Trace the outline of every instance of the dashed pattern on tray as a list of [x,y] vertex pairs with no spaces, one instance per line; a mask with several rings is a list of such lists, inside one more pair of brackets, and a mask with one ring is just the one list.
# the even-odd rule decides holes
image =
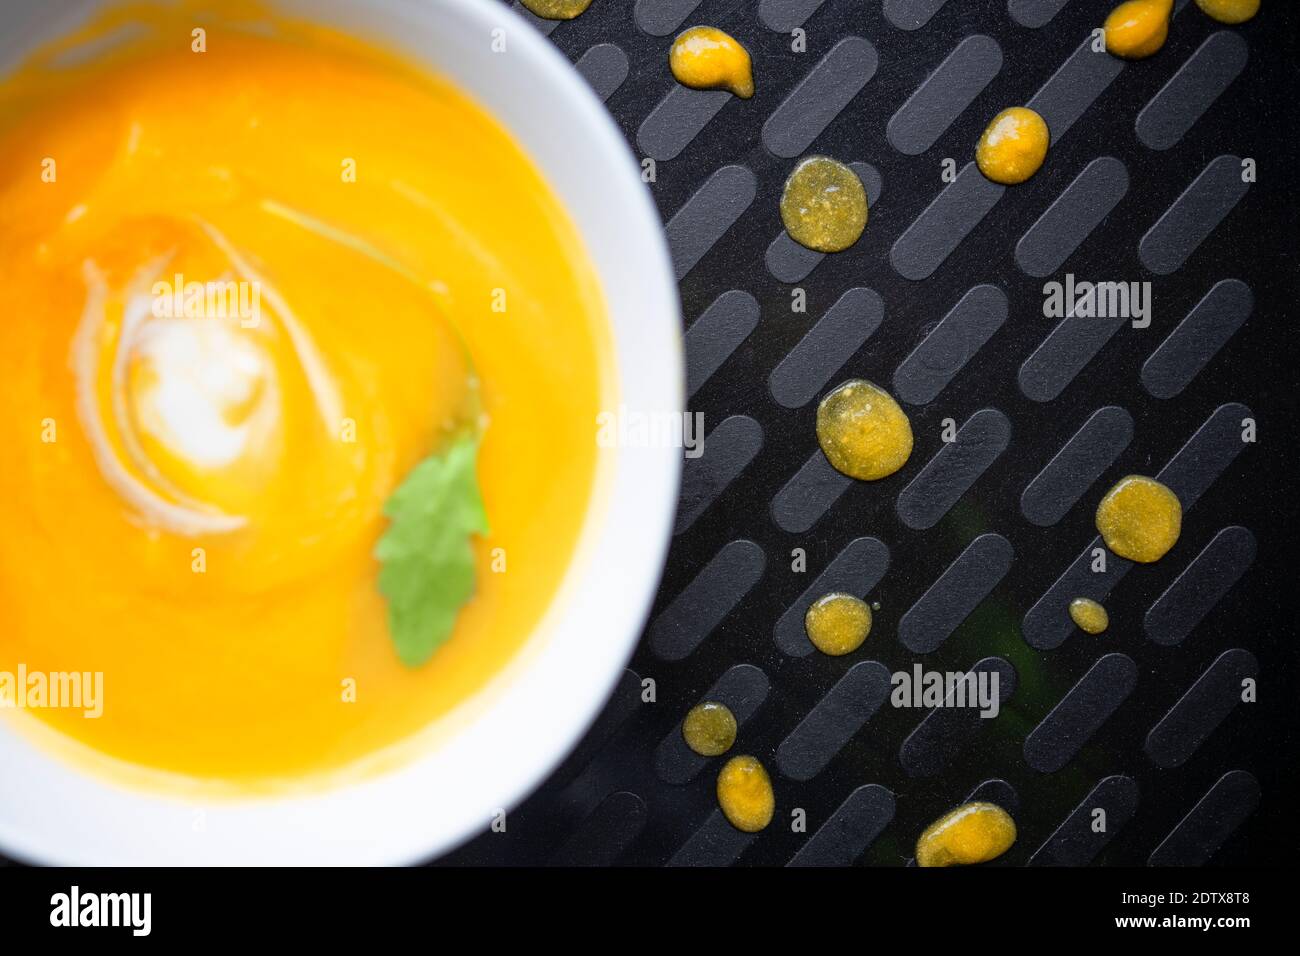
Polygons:
[[[559,25],[534,20],[588,77],[640,159],[653,160],[651,190],[663,216],[686,314],[689,408],[707,419],[704,457],[688,460],[673,549],[644,643],[586,743],[513,817],[507,834],[484,834],[451,861],[670,864],[909,865],[915,838],[930,820],[967,799],[992,799],[1017,817],[1019,842],[993,865],[1194,864],[1245,860],[1261,794],[1279,781],[1276,731],[1244,687],[1268,676],[1279,634],[1254,533],[1267,527],[1283,449],[1265,442],[1287,379],[1261,322],[1290,308],[1274,278],[1285,175],[1253,172],[1271,150],[1261,110],[1281,122],[1288,104],[1269,104],[1270,85],[1288,67],[1270,37],[1292,13],[1273,3],[1245,27],[1224,29],[1179,0],[1168,46],[1149,61],[1126,63],[1091,49],[1102,8],[1075,0],[966,4],[929,0],[596,1],[583,17]],[[911,415],[917,446],[903,471],[880,482],[856,483],[831,469],[815,443],[815,400],[848,376],[891,386]],[[791,243],[776,212],[782,183],[799,157],[818,151],[852,164],[867,185],[872,213],[864,237],[847,252],[825,257]],[[713,784],[723,758],[699,758],[680,739],[681,717],[701,700],[726,702],[740,723],[734,752],[757,755],[773,775],[778,814],[761,834],[737,832],[717,810]],[[1092,515],[1104,489],[1127,473],[1154,474],[1178,493],[1185,509],[1182,539],[1159,564],[1139,567],[1104,551]],[[672,34],[692,22],[717,24],[752,51],[758,92],[752,100],[677,88],[666,68]],[[1009,189],[988,182],[971,161],[975,139],[994,112],[1020,102],[1044,115],[1053,135],[1046,166],[1027,184]],[[889,702],[891,672],[925,669],[999,674],[1001,715],[985,721],[968,709],[907,709]],[[1045,315],[1045,284],[1069,273],[1084,281],[1151,282],[1152,320]],[[857,653],[834,659],[815,653],[802,627],[809,603],[835,589],[878,603],[872,635]],[[1095,637],[1075,629],[1066,608],[1078,596],[1106,602],[1112,627]]]

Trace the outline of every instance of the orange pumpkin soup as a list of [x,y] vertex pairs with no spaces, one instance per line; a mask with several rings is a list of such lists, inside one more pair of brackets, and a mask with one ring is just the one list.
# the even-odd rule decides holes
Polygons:
[[[239,785],[261,785],[333,772],[412,736],[481,690],[526,643],[556,593],[586,517],[598,461],[593,424],[611,386],[602,296],[575,229],[546,182],[504,129],[455,87],[386,52],[320,28],[275,18],[272,31],[243,30],[196,5],[123,7],[35,56],[0,83],[0,281],[8,306],[0,328],[0,672],[103,674],[102,715],[51,706],[24,711],[86,746],[130,764]],[[416,465],[467,428],[481,434],[476,469],[489,531],[471,536],[474,587],[447,640],[418,667],[402,662],[395,650],[375,546],[390,524],[383,505]],[[135,38],[88,59],[67,53],[130,22]]]

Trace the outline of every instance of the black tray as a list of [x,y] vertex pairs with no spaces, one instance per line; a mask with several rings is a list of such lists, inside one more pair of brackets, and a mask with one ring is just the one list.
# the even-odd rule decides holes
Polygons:
[[[574,22],[533,21],[591,79],[638,156],[657,158],[654,191],[680,272],[693,411],[706,415],[705,455],[687,463],[679,523],[649,629],[607,710],[575,754],[496,833],[488,832],[442,859],[447,864],[906,864],[922,827],[974,793],[1004,804],[1017,818],[1020,839],[996,865],[1282,862],[1295,741],[1294,655],[1286,543],[1294,510],[1284,463],[1295,406],[1290,324],[1297,293],[1293,205],[1296,10],[1274,1],[1244,27],[1224,27],[1181,0],[1166,47],[1152,59],[1126,65],[1082,48],[1112,4],[1093,0],[641,0],[598,0]],[[917,447],[902,472],[875,485],[839,482],[819,458],[813,427],[816,401],[830,386],[859,375],[908,398]],[[1094,545],[1093,509],[1107,486],[1126,473],[1162,474],[1190,506],[1178,546],[1158,564],[1058,580]],[[796,158],[814,152],[857,163],[873,199],[867,233],[850,251],[818,261],[782,240],[778,193]],[[772,772],[779,807],[773,825],[756,837],[738,833],[719,816],[713,788],[720,761],[692,758],[679,742],[681,716],[707,697],[727,699],[744,719],[735,752],[758,755]],[[996,666],[1015,689],[994,721],[876,705],[887,674],[920,663],[934,671]],[[1047,117],[1055,138],[1046,166],[1030,183],[1000,193],[968,166],[981,128],[1001,108],[1029,102]],[[666,65],[672,36],[695,23],[723,27],[753,52],[758,93],[749,101],[677,89]],[[1081,280],[1153,282],[1152,325],[1043,317],[1044,285],[1071,272]],[[870,639],[846,659],[812,654],[798,626],[803,606],[832,580],[881,604]],[[1111,629],[1094,638],[1069,627],[1063,604],[1078,593],[1105,594]],[[1235,703],[1246,676],[1257,677],[1260,703]],[[958,424],[958,441],[937,459],[947,418]],[[1095,807],[1108,811],[1105,835],[1086,826]],[[1241,443],[1241,419],[1255,419],[1258,441]],[[711,243],[703,221],[735,222]],[[793,548],[806,549],[807,572],[791,571]],[[1242,159],[1254,159],[1258,181],[1242,184]],[[806,290],[807,313],[791,312],[794,288]],[[943,159],[955,160],[957,183],[942,182]],[[792,51],[793,28],[806,31],[806,52]]]
[[[564,765],[495,832],[486,832],[438,861],[445,864],[906,864],[925,824],[974,794],[1001,803],[1017,817],[1019,840],[996,864],[1288,863],[1296,732],[1291,483],[1287,465],[1296,405],[1292,351],[1297,239],[1291,182],[1296,166],[1296,9],[1273,0],[1246,26],[1224,28],[1181,0],[1168,44],[1155,58],[1123,66],[1080,48],[1112,4],[1095,0],[596,0],[581,18],[557,25],[530,18],[592,81],[638,156],[657,156],[654,192],[679,265],[693,409],[706,416],[705,456],[687,463],[679,523],[648,632],[600,720]],[[846,486],[821,463],[813,429],[816,400],[831,384],[865,376],[907,398],[917,446],[905,469],[884,482]],[[1127,472],[1160,473],[1193,504],[1176,548],[1158,564],[1054,587],[1095,540],[1091,512],[1106,487]],[[872,198],[870,226],[852,250],[817,262],[783,240],[776,199],[796,158],[815,151],[859,164]],[[693,758],[680,744],[680,718],[701,698],[726,699],[743,721],[735,752],[760,756],[774,776],[778,816],[761,835],[740,835],[717,812],[713,781],[721,761]],[[934,671],[996,666],[1015,689],[992,722],[877,705],[882,679],[917,662]],[[1056,142],[1034,180],[999,196],[968,166],[982,125],[1000,108],[1032,101],[1049,120]],[[667,69],[667,49],[677,30],[700,22],[727,29],[754,54],[758,93],[747,102],[677,89]],[[1155,315],[1149,329],[1045,319],[1043,283],[1070,272],[1082,279],[1154,283]],[[881,603],[869,642],[846,659],[801,653],[801,608],[831,582]],[[1105,593],[1112,627],[1093,638],[1064,626],[1061,602],[1083,588]],[[959,425],[959,440],[930,472],[947,418]],[[1230,705],[1248,674],[1258,675],[1260,703]],[[698,213],[735,222],[708,245]],[[1083,815],[1106,808],[1107,834],[1093,834]],[[1257,183],[1240,184],[1240,159],[1256,160]],[[1245,417],[1256,421],[1258,442],[1235,441]],[[938,76],[891,127],[891,120],[938,68]],[[940,180],[945,157],[962,173],[952,186]],[[807,572],[791,571],[793,548],[805,549]],[[793,289],[806,291],[807,312],[791,312]],[[791,51],[793,28],[806,31],[806,52]],[[949,508],[942,493],[974,482]],[[1093,354],[1075,374],[1069,355]]]

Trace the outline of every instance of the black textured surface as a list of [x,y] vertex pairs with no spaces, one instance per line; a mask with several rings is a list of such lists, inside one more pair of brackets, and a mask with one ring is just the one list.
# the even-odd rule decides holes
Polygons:
[[[908,864],[914,839],[929,821],[969,797],[996,800],[1017,816],[1020,839],[997,864],[1232,864],[1286,860],[1295,741],[1292,575],[1283,550],[1293,524],[1286,461],[1295,405],[1290,318],[1297,292],[1293,203],[1296,10],[1274,1],[1244,27],[1223,27],[1180,0],[1167,47],[1149,61],[1124,64],[1085,46],[1111,4],[1094,0],[596,0],[586,14],[546,31],[598,88],[637,156],[657,159],[652,193],[667,224],[688,327],[689,407],[706,415],[705,456],[687,464],[682,511],[656,608],[624,683],[579,754],[510,817],[506,833],[486,833],[444,859],[446,863]],[[825,465],[813,433],[817,398],[851,375],[889,386],[905,402],[917,439],[905,469],[880,483],[851,483]],[[868,230],[850,251],[822,257],[792,245],[781,229],[776,198],[797,158],[814,151],[854,163],[872,198]],[[1179,492],[1186,509],[1182,539],[1160,563],[1143,567],[1111,557],[1105,575],[1091,573],[1094,505],[1111,482],[1130,472],[1157,474]],[[742,724],[734,752],[758,755],[772,773],[779,809],[760,835],[738,834],[717,811],[713,786],[721,758],[696,758],[679,743],[681,716],[708,696],[728,701]],[[878,705],[881,675],[919,663],[934,670],[999,669],[1014,688],[995,721]],[[702,22],[728,30],[753,52],[757,92],[751,101],[678,88],[666,65],[675,32]],[[1043,113],[1054,135],[1046,167],[1029,183],[1008,190],[988,183],[971,163],[975,139],[994,112],[1024,102]],[[1107,320],[1043,318],[1043,282],[1069,272],[1082,280],[1153,281],[1154,315],[1149,329]],[[832,586],[879,602],[874,631],[859,652],[835,660],[814,652],[802,631],[802,608]],[[1112,626],[1096,638],[1072,627],[1065,604],[1080,593],[1105,600]],[[1258,677],[1260,703],[1239,702],[1241,677]],[[1258,442],[1241,444],[1242,418],[1256,419]],[[1242,183],[1242,159],[1255,161],[1259,181]],[[806,30],[807,52],[791,51],[793,28]],[[946,419],[959,431],[955,446],[940,440]],[[807,571],[792,570],[793,548],[807,553]],[[806,294],[807,313],[791,311],[796,287]],[[1104,834],[1091,828],[1099,808],[1110,822]],[[957,183],[940,180],[948,157]]]
[[[688,462],[677,530],[648,631],[599,721],[553,776],[509,816],[505,833],[486,832],[439,861],[448,864],[908,865],[917,834],[938,815],[968,799],[994,800],[1016,816],[1020,839],[995,865],[1290,863],[1296,738],[1293,532],[1296,256],[1296,7],[1268,0],[1255,22],[1224,28],[1181,0],[1166,48],[1148,61],[1124,64],[1085,46],[1111,4],[1092,0],[597,0],[578,20],[535,22],[595,87],[638,156],[657,159],[653,196],[667,225],[686,318],[689,407],[706,415],[705,456]],[[864,376],[896,392],[914,423],[915,453],[901,472],[879,483],[853,483],[828,467],[814,440],[816,399],[846,377]],[[872,199],[868,230],[850,251],[826,257],[795,246],[782,230],[776,202],[788,171],[808,151],[852,162]],[[1185,503],[1182,539],[1160,563],[1140,567],[1112,556],[1103,575],[1092,573],[1095,503],[1111,482],[1130,472],[1159,474]],[[778,814],[765,832],[740,834],[717,811],[713,782],[721,762],[688,752],[678,730],[685,711],[705,698],[726,701],[740,722],[735,752],[757,755],[773,775]],[[754,54],[757,92],[752,100],[679,89],[666,67],[672,35],[699,22],[726,28]],[[997,110],[1024,102],[1041,111],[1054,133],[1047,165],[1029,183],[1009,190],[986,182],[972,163],[974,141]],[[919,662],[931,670],[995,670],[1004,676],[1002,714],[990,722],[957,710],[901,710],[880,699],[882,678]],[[1043,281],[1071,272],[1084,279],[1154,282],[1152,325],[1042,317]],[[801,627],[806,605],[827,590],[850,590],[880,604],[867,644],[844,659],[816,654]],[[1078,632],[1064,609],[1079,594],[1105,600],[1112,625],[1101,637]],[[1259,680],[1259,703],[1240,702],[1242,678]],[[1240,443],[1242,419],[1257,421],[1257,443]],[[1242,159],[1255,161],[1259,181],[1242,183]],[[793,28],[806,30],[807,52],[791,51]],[[950,447],[940,437],[949,420],[962,442]],[[791,311],[795,289],[806,294],[807,312]],[[940,180],[946,158],[958,181]]]

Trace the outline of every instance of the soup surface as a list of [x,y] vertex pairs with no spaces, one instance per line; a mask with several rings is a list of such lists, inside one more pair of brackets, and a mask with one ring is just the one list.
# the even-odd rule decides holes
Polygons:
[[[312,778],[407,739],[485,687],[532,635],[560,585],[586,516],[598,463],[594,422],[611,384],[602,296],[577,234],[557,198],[507,132],[455,87],[380,49],[307,24],[259,16],[260,30],[221,18],[240,4],[122,7],[29,60],[0,83],[0,285],[8,302],[0,328],[0,512],[0,673],[102,673],[102,714],[75,707],[27,707],[23,711],[99,752],[145,767],[247,785]],[[423,665],[404,664],[395,651],[374,548],[389,525],[384,502],[417,464],[465,432],[481,434],[476,471],[490,531],[472,537],[475,583],[449,637]],[[88,55],[85,48],[130,23],[130,38]]]

